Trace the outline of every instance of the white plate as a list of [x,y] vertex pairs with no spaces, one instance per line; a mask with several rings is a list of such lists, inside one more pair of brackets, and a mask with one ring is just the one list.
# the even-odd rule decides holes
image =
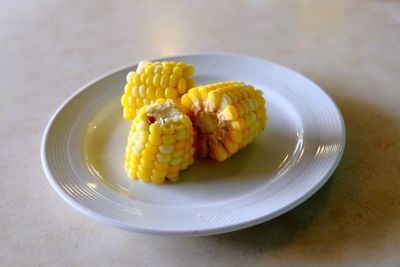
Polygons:
[[156,60],[183,61],[194,65],[196,69],[194,77],[198,85],[228,80],[240,80],[252,84],[263,91],[267,101],[268,125],[263,134],[253,143],[225,162],[219,163],[209,160],[197,160],[193,166],[180,174],[179,182],[160,186],[129,179],[124,169],[124,151],[130,123],[123,120],[120,100],[127,72],[135,69],[137,65],[128,67],[100,78],[85,86],[69,99],[55,112],[46,129],[42,141],[41,154],[44,170],[52,186],[64,200],[83,213],[102,222],[133,231],[160,234],[205,235],[221,233],[248,227],[271,219],[293,208],[308,198],[322,186],[332,174],[341,159],[345,143],[345,129],[340,111],[324,91],[308,79],[288,69],[264,60],[237,55],[204,54],[171,57]]

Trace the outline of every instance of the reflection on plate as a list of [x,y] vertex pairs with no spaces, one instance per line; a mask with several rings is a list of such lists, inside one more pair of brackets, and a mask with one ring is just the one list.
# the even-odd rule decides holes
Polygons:
[[122,119],[120,100],[126,73],[137,66],[130,67],[105,76],[86,86],[63,104],[50,121],[43,138],[42,147],[43,166],[51,184],[66,201],[82,212],[98,220],[123,228],[141,232],[165,234],[206,235],[238,230],[274,218],[304,201],[323,185],[337,166],[343,152],[345,140],[343,120],[335,104],[320,88],[304,77],[290,70],[263,60],[242,56],[213,54],[180,56],[160,60],[186,61],[196,67],[195,78],[198,85],[227,80],[242,80],[262,90],[267,101],[268,122],[266,130],[256,141],[231,158],[221,163],[206,159],[197,159],[194,165],[181,173],[178,182],[159,186],[129,179],[124,169],[124,151],[130,123]]

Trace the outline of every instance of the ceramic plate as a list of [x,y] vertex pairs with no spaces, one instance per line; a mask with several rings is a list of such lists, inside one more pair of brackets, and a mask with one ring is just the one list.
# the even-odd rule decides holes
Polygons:
[[128,71],[136,69],[136,64],[104,76],[85,86],[62,104],[52,117],[43,136],[41,154],[44,170],[52,186],[62,198],[79,211],[99,221],[133,231],[158,234],[209,235],[237,230],[267,221],[291,209],[304,201],[320,188],[332,174],[341,159],[345,143],[345,132],[343,120],[339,110],[327,94],[315,84],[298,73],[264,60],[237,55],[204,54],[169,57],[156,60],[184,61],[196,67],[194,78],[199,85],[229,80],[240,80],[253,85],[264,92],[269,119],[266,130],[250,145],[226,161],[221,163],[206,159],[197,159],[194,165],[181,173],[178,182],[164,185],[155,185],[130,179],[124,169],[124,151],[130,123],[123,120],[120,99]]

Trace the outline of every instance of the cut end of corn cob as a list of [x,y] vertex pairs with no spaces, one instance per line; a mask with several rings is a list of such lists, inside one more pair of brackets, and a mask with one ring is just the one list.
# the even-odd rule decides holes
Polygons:
[[255,90],[253,86],[240,82],[233,81],[217,83],[190,89],[181,99],[182,106],[191,119],[194,127],[194,145],[196,150],[196,154],[202,157],[209,157],[219,161],[223,161],[253,141],[264,129],[267,121],[265,102],[261,91]]
[[123,115],[126,120],[132,120],[140,108],[145,105],[155,102],[157,98],[171,99],[178,103],[181,96],[196,84],[191,77],[194,72],[193,66],[180,62],[148,62],[144,61],[139,63],[136,71],[129,72],[126,78],[127,82],[124,89],[124,93],[121,99],[121,103],[124,109]]
[[132,126],[128,138],[128,143],[126,149],[126,155],[125,166],[129,174],[132,178],[154,183],[158,184],[162,184],[169,180],[174,181],[176,180],[180,171],[185,169],[194,162],[193,132],[192,123],[188,116],[183,113],[178,107],[173,100],[158,99],[153,103],[142,107],[138,112],[132,123]]

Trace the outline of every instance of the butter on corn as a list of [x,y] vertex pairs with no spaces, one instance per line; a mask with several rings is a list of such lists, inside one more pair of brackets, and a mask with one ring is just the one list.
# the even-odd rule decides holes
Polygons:
[[252,142],[265,128],[267,120],[265,101],[260,90],[256,90],[253,86],[240,82],[233,81],[211,84],[190,89],[187,93],[182,96],[181,101],[182,106],[193,122],[195,141],[196,154],[202,157],[209,157],[219,161],[223,161],[234,154],[240,149]]
[[123,115],[126,120],[132,120],[135,116],[138,110],[143,106],[155,102],[157,98],[171,99],[179,103],[180,98],[188,89],[192,88],[195,84],[194,80],[191,77],[194,72],[193,66],[180,62],[172,62],[143,62],[139,63],[136,72],[132,71],[128,73],[126,80],[127,82],[124,89],[124,93],[121,99],[121,103],[124,109]]
[[194,162],[193,131],[192,123],[188,116],[184,114],[172,100],[158,99],[153,103],[142,107],[134,118],[128,138],[128,143],[126,149],[126,153],[125,166],[127,171],[132,178],[154,183],[158,184],[162,184],[169,180],[175,181],[180,171],[185,169]]

